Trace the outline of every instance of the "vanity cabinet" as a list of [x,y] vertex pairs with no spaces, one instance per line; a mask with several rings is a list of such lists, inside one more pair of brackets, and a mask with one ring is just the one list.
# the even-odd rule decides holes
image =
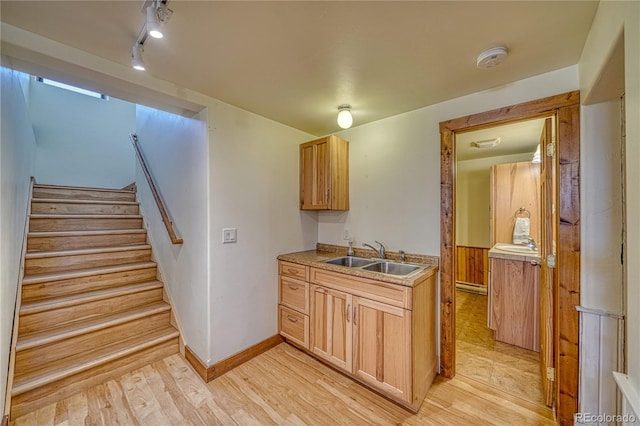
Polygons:
[[488,312],[489,316],[488,327],[494,331],[496,340],[538,352],[540,351],[540,297],[540,272],[539,261],[533,261],[523,256],[507,255],[501,258],[496,256],[491,250],[489,254],[490,258],[490,279]]
[[[417,280],[411,287],[323,269],[310,266],[308,270],[309,302],[308,318],[309,328],[308,346],[299,337],[291,339],[286,318],[280,317],[280,333],[289,341],[362,383],[380,392],[413,411],[418,410],[436,374],[437,365],[436,348],[436,276],[435,272]],[[283,290],[282,283],[290,278],[281,276],[281,310],[290,308],[282,301]],[[280,272],[292,268],[280,266]],[[303,316],[303,311],[295,311]]]
[[349,210],[349,147],[348,142],[334,135],[326,137],[305,143],[300,146],[300,210]]

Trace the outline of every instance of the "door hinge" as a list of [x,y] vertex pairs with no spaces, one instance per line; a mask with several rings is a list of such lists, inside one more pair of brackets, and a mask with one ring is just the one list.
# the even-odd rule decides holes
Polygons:
[[547,380],[551,381],[555,381],[555,368],[551,367],[547,367],[546,372],[546,374]]
[[556,266],[556,256],[554,255],[547,255],[547,267],[551,268],[555,268]]
[[555,155],[555,143],[548,143],[546,146],[546,155],[549,157],[554,157]]

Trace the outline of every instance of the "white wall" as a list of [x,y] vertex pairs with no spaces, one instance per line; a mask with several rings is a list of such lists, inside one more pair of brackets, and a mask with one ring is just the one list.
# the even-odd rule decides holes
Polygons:
[[209,290],[208,261],[209,246],[208,235],[208,140],[205,109],[202,120],[183,117],[138,105],[136,111],[138,140],[157,186],[165,203],[178,234],[185,242],[181,245],[172,245],[154,199],[139,163],[136,161],[136,180],[138,195],[153,247],[154,255],[158,262],[177,317],[180,323],[185,343],[200,357],[207,353],[210,333],[208,294]]
[[529,161],[533,158],[531,153],[520,154],[461,161],[456,162],[456,245],[490,248],[490,174],[491,165]]
[[320,242],[345,245],[342,239],[344,227],[349,228],[358,245],[375,239],[386,242],[389,249],[395,251],[401,249],[412,252],[434,255],[440,254],[440,145],[439,122],[454,118],[578,89],[577,65],[549,73],[515,82],[505,86],[455,99],[343,131],[338,134],[350,142],[350,194],[351,210],[346,213],[322,212],[319,216],[318,238]]
[[[211,287],[212,336],[210,358],[212,363],[238,352],[277,333],[277,264],[275,259],[278,254],[306,249],[314,249],[317,241],[317,213],[300,211],[298,198],[299,174],[299,143],[314,139],[313,136],[220,102],[209,104],[210,144],[209,159],[210,163]],[[222,228],[237,228],[237,244],[222,244]]]
[[[626,215],[628,219],[626,226],[627,239],[625,272],[627,280],[626,287],[626,351],[627,371],[636,395],[640,394],[640,331],[637,326],[640,322],[640,263],[636,260],[640,258],[640,223],[636,220],[640,206],[640,193],[636,190],[640,185],[640,170],[637,166],[640,153],[640,76],[640,2],[600,2],[597,12],[579,63],[581,95],[584,99],[596,87],[602,71],[619,35],[623,32],[624,36],[626,116],[626,150],[625,154],[626,172]],[[601,291],[596,282],[592,281],[581,287],[581,303],[590,303],[597,298]],[[638,401],[628,401],[636,405],[636,411],[640,411]],[[590,133],[583,135],[583,140],[589,140]],[[589,150],[583,155],[590,155]],[[583,169],[582,174],[589,171]],[[585,232],[593,232],[590,228]]]
[[29,105],[37,141],[36,167],[35,176],[38,183],[98,187],[121,188],[133,182],[135,175],[135,156],[128,137],[135,129],[135,105],[130,103],[113,98],[107,100],[99,99],[60,88],[33,81],[31,85]]
[[593,105],[583,106],[581,110],[581,235],[581,306],[619,314],[623,314],[623,271],[621,263],[622,225],[622,188],[620,116],[620,104],[618,99]]
[[6,394],[7,375],[15,306],[21,260],[30,183],[30,178],[34,173],[35,140],[27,107],[20,82],[28,77],[4,67],[4,63],[1,69],[0,112],[1,131],[0,142],[0,350],[0,411],[4,416],[4,402]]

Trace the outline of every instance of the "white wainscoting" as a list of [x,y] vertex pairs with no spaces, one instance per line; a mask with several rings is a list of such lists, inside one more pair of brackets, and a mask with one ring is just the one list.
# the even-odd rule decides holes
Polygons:
[[[624,370],[624,317],[620,314],[577,306],[580,316],[580,356],[579,363],[580,367],[579,388],[579,412],[594,415],[617,415],[622,414],[622,398],[612,372]],[[590,423],[589,424],[607,425],[607,423]],[[587,424],[577,422],[575,424]]]

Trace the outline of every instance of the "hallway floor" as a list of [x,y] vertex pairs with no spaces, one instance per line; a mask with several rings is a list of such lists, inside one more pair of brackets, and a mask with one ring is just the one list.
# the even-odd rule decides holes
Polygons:
[[456,373],[463,375],[516,396],[537,403],[544,404],[543,395],[539,353],[496,341],[493,336],[493,331],[487,327],[487,296],[456,290]]

